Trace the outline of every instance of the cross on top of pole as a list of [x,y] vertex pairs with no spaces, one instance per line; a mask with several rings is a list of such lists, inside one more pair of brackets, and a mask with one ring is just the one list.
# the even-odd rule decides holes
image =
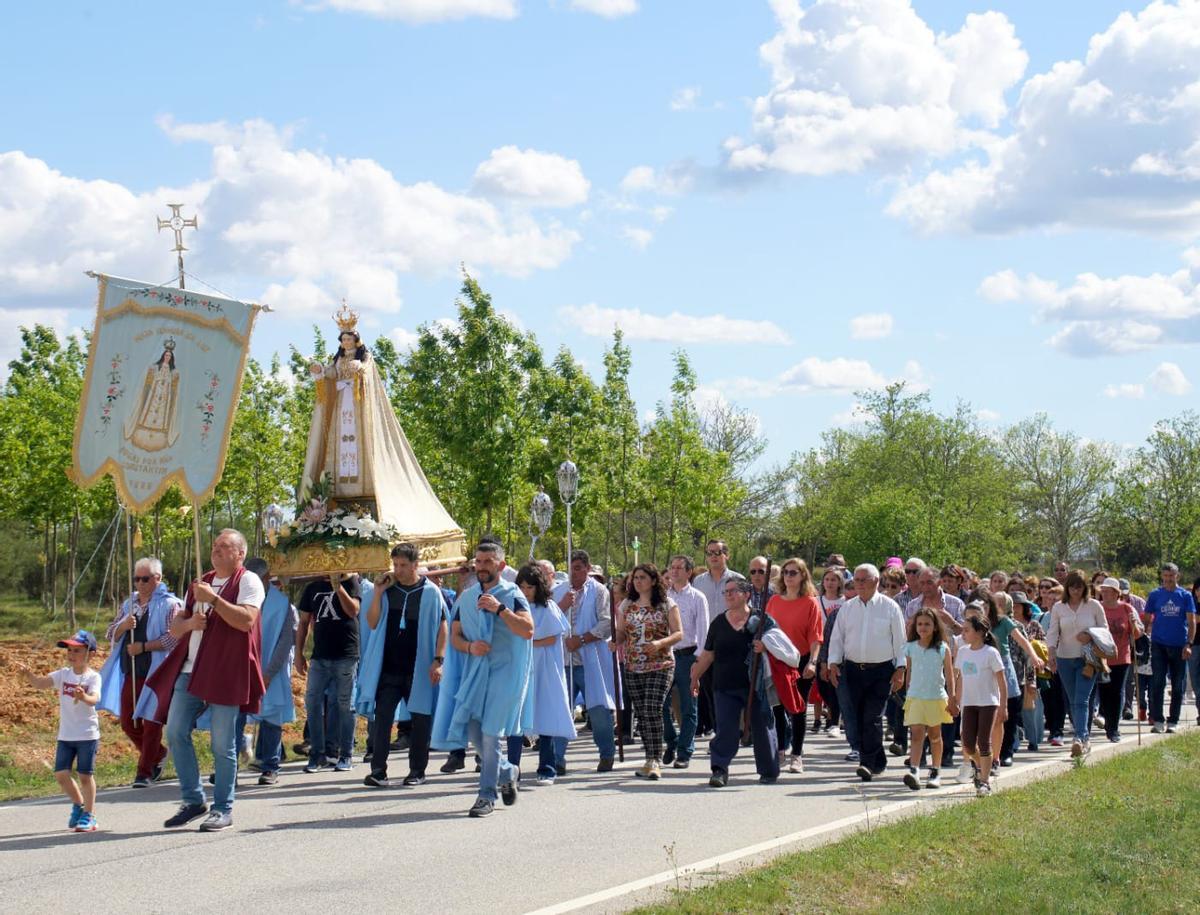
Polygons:
[[171,250],[181,252],[188,250],[183,244],[183,229],[188,228],[198,229],[197,216],[186,219],[181,215],[180,210],[184,204],[178,203],[168,203],[167,205],[173,213],[168,219],[157,218],[158,230],[171,229],[175,236],[175,247]]

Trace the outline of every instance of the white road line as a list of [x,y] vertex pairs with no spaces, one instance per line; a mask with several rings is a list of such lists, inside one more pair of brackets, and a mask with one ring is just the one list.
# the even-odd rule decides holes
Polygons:
[[[675,881],[694,874],[703,874],[723,865],[795,845],[868,822],[889,818],[933,800],[960,795],[974,794],[973,786],[965,784],[944,787],[933,793],[901,801],[792,833],[699,861],[674,870],[666,871],[531,911],[526,915],[560,915],[597,905],[610,900]],[[1070,759],[1057,756],[1035,762],[1013,772],[1012,777],[1001,782],[1001,791],[1005,785],[1021,786],[1032,780],[1029,776],[1072,764]],[[1140,748],[1134,740],[1124,744],[1106,745],[1103,753],[1092,753],[1093,759]],[[1142,746],[1155,742],[1143,737]]]

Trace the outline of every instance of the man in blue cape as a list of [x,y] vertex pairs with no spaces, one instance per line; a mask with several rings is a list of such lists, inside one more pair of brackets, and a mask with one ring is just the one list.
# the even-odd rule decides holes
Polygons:
[[[591,565],[589,554],[580,548],[571,552],[568,581],[553,590],[554,601],[570,622],[570,634],[564,641],[568,656],[565,660],[572,710],[578,694],[582,692],[593,736],[600,758],[597,771],[611,771],[616,753],[613,713],[616,709],[612,657],[607,646],[611,633],[611,608],[608,590],[590,577]],[[566,737],[555,739],[557,774],[565,774]]]
[[258,738],[255,754],[261,762],[261,772],[258,783],[265,786],[276,784],[282,757],[282,726],[295,720],[295,713],[291,679],[298,619],[298,612],[285,593],[272,585],[268,565],[265,560],[255,557],[245,561],[245,569],[259,576],[266,592],[260,618],[263,657],[263,681],[266,688],[259,713],[248,715],[248,720],[259,722]]
[[481,541],[475,552],[476,583],[460,594],[451,613],[450,640],[452,649],[447,656],[433,724],[433,745],[441,749],[456,749],[470,741],[482,757],[478,796],[468,815],[484,818],[494,811],[498,785],[506,807],[517,801],[519,773],[501,751],[506,737],[521,734],[521,715],[532,667],[533,618],[526,599],[517,587],[501,578],[505,553],[500,543]]
[[164,661],[177,642],[169,633],[170,624],[184,603],[162,582],[162,564],[158,558],[146,557],[136,561],[134,572],[134,592],[121,606],[105,635],[113,649],[101,671],[102,696],[98,707],[119,717],[122,729],[139,751],[136,775],[131,787],[144,788],[161,776],[167,752],[162,740],[163,726],[155,718],[157,698],[153,691],[144,688],[145,681]]
[[402,783],[406,786],[420,785],[425,782],[433,719],[442,674],[448,631],[444,601],[438,586],[418,574],[418,550],[413,543],[400,543],[391,550],[393,569],[375,581],[366,615],[371,634],[363,650],[355,703],[355,713],[371,719],[372,769],[363,784],[381,788],[390,787],[387,768],[391,729],[399,708],[400,717],[412,719],[409,748],[409,773]]

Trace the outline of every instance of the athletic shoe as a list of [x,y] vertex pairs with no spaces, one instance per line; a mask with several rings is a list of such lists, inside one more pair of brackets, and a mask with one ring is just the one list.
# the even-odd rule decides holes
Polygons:
[[607,772],[612,770],[614,762],[613,758],[601,758],[595,771],[598,772]]
[[789,755],[789,759],[787,768],[787,772],[800,774],[804,772],[804,763],[802,755]]
[[1084,755],[1084,750],[1083,743],[1077,739],[1072,742],[1070,753],[1072,758],[1078,758]]
[[1166,732],[1166,725],[1162,722],[1156,722],[1151,726],[1152,733],[1158,734],[1162,734]]
[[910,766],[903,777],[903,781],[906,786],[915,791],[920,789],[920,784],[916,769]]
[[926,789],[937,789],[941,787],[940,775],[937,769],[931,769],[925,784]]
[[388,778],[371,773],[366,776],[363,782],[366,786],[378,788],[390,788],[392,785]]
[[135,778],[131,784],[131,788],[148,788],[150,785],[150,780],[148,777],[139,775]]
[[1105,729],[1106,722],[1105,718],[1098,714],[1093,717],[1092,721],[1095,726],[1101,729]]
[[465,759],[457,756],[450,756],[445,763],[441,766],[439,771],[444,774],[451,774],[465,768]]
[[353,770],[353,764],[350,757],[340,757],[334,765],[334,770],[340,772],[345,772]]
[[1175,723],[1168,722],[1166,726],[1166,733],[1172,734],[1177,732],[1177,722]]
[[474,818],[481,818],[491,815],[494,811],[494,803],[479,797],[468,811],[468,816]]
[[717,788],[725,787],[728,783],[728,771],[721,769],[713,769],[708,783],[710,787]]
[[855,774],[864,782],[869,782],[873,779],[873,774],[867,766],[861,764],[855,769]]
[[198,831],[213,832],[222,831],[232,826],[232,817],[230,813],[220,811],[213,809],[201,824]]
[[1015,764],[1012,756],[1008,756],[1006,757],[1002,757],[999,763],[1001,767],[1011,767]]
[[858,751],[852,751],[845,755],[844,760],[848,762],[860,762],[860,755]]
[[887,748],[890,755],[896,757],[905,755],[907,751],[897,742],[893,741]]
[[1062,748],[1064,745],[1064,740],[1060,737],[1051,737],[1049,741],[1049,745],[1054,748]]
[[208,812],[208,808],[206,804],[202,803],[191,804],[183,803],[175,814],[164,822],[164,828],[172,828],[185,825]]
[[538,786],[552,786],[555,782],[555,777],[553,776],[539,774],[536,778],[535,783]]
[[505,806],[511,806],[515,804],[518,798],[519,788],[519,769],[513,780],[503,784],[500,787],[500,792],[501,798]]
[[77,823],[74,828],[75,832],[79,833],[94,832],[97,828],[97,821],[94,814],[84,811],[81,815]]
[[263,786],[269,786],[277,784],[278,780],[278,771],[263,771],[258,778],[258,785]]
[[71,830],[75,829],[84,813],[84,809],[82,805],[73,803],[72,805],[67,828]]
[[690,758],[677,758],[672,765],[676,769],[685,769],[689,768],[691,762]]
[[164,772],[164,764],[160,762],[155,767],[151,777],[151,782],[157,782],[162,779]]
[[319,761],[311,761],[303,767],[302,772],[309,774],[314,774],[320,772],[323,767]]
[[426,782],[426,776],[413,773],[411,773],[403,779],[403,785],[407,787],[419,786]]
[[1111,734],[1107,736],[1110,743],[1118,743],[1122,740],[1120,734]]
[[652,765],[650,761],[647,761],[634,772],[635,776],[641,778],[651,778]]
[[672,747],[667,747],[664,751],[661,761],[663,765],[670,765],[676,760],[676,750]]
[[986,797],[991,795],[991,788],[988,782],[980,781],[976,788],[976,797]]
[[839,738],[843,737],[841,728],[835,725],[829,727],[825,733],[830,737],[835,738]]

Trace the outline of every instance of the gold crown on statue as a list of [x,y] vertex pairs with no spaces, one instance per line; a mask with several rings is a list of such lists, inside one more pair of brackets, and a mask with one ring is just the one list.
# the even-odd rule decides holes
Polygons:
[[349,309],[343,298],[341,307],[333,317],[342,333],[355,331],[359,315]]
[[165,350],[169,351],[173,351],[176,347],[176,341],[172,338],[168,338],[163,345]]

